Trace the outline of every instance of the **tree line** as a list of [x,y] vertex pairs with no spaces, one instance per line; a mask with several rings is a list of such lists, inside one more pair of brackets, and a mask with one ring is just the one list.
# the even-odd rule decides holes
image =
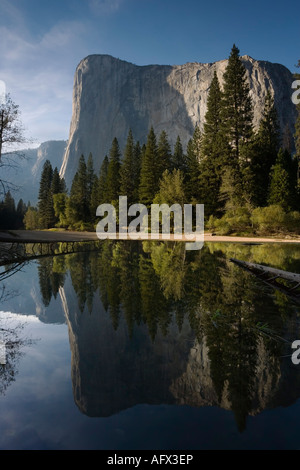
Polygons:
[[[127,196],[128,204],[141,203],[149,207],[153,203],[200,203],[205,205],[205,215],[208,228],[224,233],[253,229],[280,230],[287,226],[289,230],[297,230],[300,224],[299,201],[298,161],[300,153],[300,109],[294,137],[288,127],[281,131],[273,96],[269,89],[266,95],[264,109],[258,129],[253,128],[253,106],[245,68],[239,54],[239,49],[233,45],[224,75],[222,89],[216,71],[213,77],[208,96],[207,109],[203,130],[196,126],[185,152],[179,135],[172,151],[167,134],[164,130],[157,136],[152,126],[143,143],[136,142],[130,129],[122,157],[117,137],[113,139],[109,154],[104,158],[99,174],[95,173],[92,153],[87,160],[82,154],[69,193],[56,168],[53,172],[50,161],[45,162],[41,178],[38,209],[29,208],[29,217],[26,213],[26,227],[32,228],[32,218],[40,228],[61,227],[79,230],[94,230],[96,219],[96,209],[100,204],[111,203],[117,207],[119,195]],[[275,227],[267,221],[281,221]]]

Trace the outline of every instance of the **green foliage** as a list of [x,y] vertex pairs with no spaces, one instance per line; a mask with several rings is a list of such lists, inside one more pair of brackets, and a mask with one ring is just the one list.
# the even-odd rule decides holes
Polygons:
[[286,214],[282,206],[278,205],[272,205],[267,207],[254,209],[251,218],[254,228],[255,228],[262,232],[274,232],[284,230],[285,226],[286,218]]
[[246,75],[246,70],[239,55],[239,49],[233,45],[226,69],[223,77],[224,81],[224,86],[222,98],[221,120],[222,134],[227,144],[231,149],[232,161],[229,163],[234,166],[238,165],[238,161],[240,154],[240,146],[251,138],[253,129],[252,127],[253,115],[252,102],[249,94],[250,90]]
[[38,202],[38,208],[39,212],[40,224],[41,228],[47,229],[54,225],[55,221],[55,217],[54,212],[52,198],[52,190],[53,170],[52,166],[49,160],[46,160],[44,164],[41,176],[39,193]]
[[0,228],[5,230],[10,229],[23,229],[24,227],[23,221],[27,208],[22,199],[20,199],[16,207],[14,199],[9,191],[6,192],[4,200],[0,202]]
[[242,177],[238,168],[227,167],[224,172],[220,189],[220,199],[224,203],[226,211],[234,212],[243,205],[243,196]]
[[200,169],[199,160],[196,154],[195,147],[194,139],[190,139],[187,146],[186,163],[187,167],[185,175],[185,189],[187,201],[189,203],[202,200],[199,196],[199,183]]
[[179,170],[186,174],[187,166],[187,161],[186,156],[184,153],[180,137],[178,135],[175,145],[171,163],[171,168]]
[[135,202],[135,188],[138,183],[137,179],[135,163],[135,152],[133,135],[130,129],[128,136],[124,154],[124,157],[122,165],[120,169],[120,195],[127,196],[129,205]]
[[107,156],[106,155],[101,166],[99,176],[98,182],[95,181],[94,187],[93,190],[93,198],[95,198],[96,202],[93,207],[96,207],[101,204],[109,202],[108,201],[108,197],[107,180],[109,161]]
[[109,155],[109,162],[107,172],[107,202],[109,203],[114,200],[118,199],[120,192],[120,170],[121,166],[120,159],[121,155],[119,147],[118,140],[114,137],[112,144]]
[[172,205],[176,203],[181,205],[183,207],[185,200],[184,179],[184,175],[182,171],[178,169],[174,169],[171,174],[167,169],[163,174],[162,178],[160,181],[159,190],[154,199],[154,204],[165,204]]
[[142,158],[140,178],[139,191],[139,202],[146,205],[146,206],[150,206],[154,198],[159,186],[159,177],[158,152],[156,138],[153,127],[152,126],[148,135],[146,147]]
[[285,211],[289,211],[297,208],[298,197],[297,192],[297,182],[296,178],[297,170],[295,163],[288,152],[281,149],[278,154],[276,164],[271,168],[270,177],[270,184],[268,202],[270,205],[277,204],[281,205]]
[[53,204],[55,215],[58,221],[56,225],[59,227],[63,228],[67,228],[68,224],[68,222],[66,212],[68,200],[68,197],[66,193],[58,193],[53,195]]
[[87,172],[87,168],[84,157],[82,154],[79,161],[78,169],[74,177],[71,188],[70,193],[66,209],[66,214],[68,222],[71,227],[75,227],[75,223],[85,223],[89,221],[90,210],[89,201],[88,185]]
[[162,131],[159,137],[157,150],[158,158],[158,164],[157,171],[160,178],[164,171],[168,170],[170,171],[172,167],[172,159],[171,148],[168,139],[167,133],[164,131]]
[[267,207],[254,209],[251,216],[251,221],[253,225],[254,229],[262,233],[265,232],[269,233],[282,232],[293,232],[299,234],[300,232],[300,212],[294,211],[290,212],[286,212],[281,205],[272,205]]
[[280,130],[277,113],[274,102],[274,99],[268,90],[265,100],[265,105],[264,110],[258,131],[250,140],[241,147],[242,168],[245,184],[245,193],[247,193],[249,201],[254,207],[267,205],[269,179],[271,168],[275,163],[279,149],[280,143]]
[[220,235],[229,235],[236,232],[240,233],[244,233],[250,230],[251,222],[251,215],[249,209],[246,207],[238,207],[233,210],[228,210],[223,217],[219,219],[211,215],[207,224],[208,229],[216,232]]
[[40,228],[39,223],[39,217],[37,209],[32,207],[29,207],[24,216],[24,221],[25,229],[28,230],[35,230]]

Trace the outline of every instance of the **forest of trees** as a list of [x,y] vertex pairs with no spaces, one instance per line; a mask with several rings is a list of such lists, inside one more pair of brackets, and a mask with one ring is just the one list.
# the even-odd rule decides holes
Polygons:
[[24,217],[30,206],[30,203],[26,204],[24,202],[21,198],[16,205],[14,198],[12,196],[10,191],[8,190],[5,195],[4,199],[0,203],[0,229],[4,230],[11,229],[24,229]]
[[45,163],[41,177],[38,208],[29,207],[25,217],[26,229],[57,227],[76,230],[95,230],[96,221],[96,208],[103,203],[111,203],[117,207],[119,196],[128,196],[128,204],[141,203],[149,207],[153,203],[197,203],[205,205],[206,228],[222,234],[256,232],[300,231],[299,194],[298,172],[300,149],[300,108],[294,137],[288,127],[281,131],[273,96],[269,90],[265,99],[264,110],[258,130],[253,129],[253,108],[245,68],[239,54],[239,49],[233,45],[224,77],[223,90],[215,71],[209,91],[206,116],[203,131],[196,127],[185,152],[179,135],[172,151],[166,131],[157,136],[152,126],[144,143],[135,142],[132,130],[128,133],[127,143],[122,156],[117,138],[113,139],[109,155],[105,156],[99,174],[95,173],[92,153],[86,158],[82,155],[68,194],[64,181],[60,177],[57,169],[53,170],[49,161]]

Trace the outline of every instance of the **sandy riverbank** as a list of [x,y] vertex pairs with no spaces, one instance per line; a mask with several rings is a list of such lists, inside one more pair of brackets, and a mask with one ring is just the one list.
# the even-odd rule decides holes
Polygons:
[[[6,232],[0,232],[0,242],[26,242],[30,243],[47,242],[69,242],[92,241],[97,241],[98,239],[96,232],[83,232],[61,231],[39,231],[11,230]],[[204,242],[221,242],[244,243],[300,243],[300,238],[251,237],[249,236],[245,237],[231,236],[220,236],[207,233],[204,237]],[[165,240],[161,235],[160,240]],[[175,239],[171,234],[171,240]],[[188,241],[183,237],[182,241]]]

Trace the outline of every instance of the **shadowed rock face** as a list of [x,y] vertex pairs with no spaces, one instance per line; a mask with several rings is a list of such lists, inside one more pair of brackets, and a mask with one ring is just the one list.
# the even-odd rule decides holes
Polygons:
[[[299,375],[293,374],[293,365],[289,359],[280,365],[280,358],[272,356],[260,339],[256,346],[257,361],[252,376],[243,375],[249,379],[246,397],[238,382],[226,383],[219,397],[214,380],[207,339],[204,335],[199,343],[195,338],[195,333],[186,319],[179,332],[174,320],[170,325],[168,335],[164,336],[160,331],[152,342],[145,324],[135,325],[132,336],[129,334],[125,319],[121,316],[118,330],[114,329],[109,313],[105,311],[98,294],[94,298],[93,311],[79,312],[77,297],[72,286],[71,279],[67,277],[64,287],[60,289],[60,295],[69,331],[69,337],[72,360],[71,371],[74,401],[82,413],[91,417],[106,417],[140,404],[156,405],[161,404],[173,404],[197,407],[217,406],[238,413],[241,407],[241,415],[237,420],[244,423],[246,416],[258,414],[263,410],[283,406],[288,406],[299,398]],[[293,336],[297,336],[294,330]]]
[[40,179],[44,164],[46,160],[50,160],[53,170],[56,166],[60,170],[67,145],[67,141],[48,141],[43,143],[37,148],[20,150],[19,153],[25,157],[21,158],[15,153],[4,155],[4,158],[9,157],[17,164],[1,168],[1,175],[2,179],[12,182],[18,189],[14,194],[16,200],[22,198],[26,204],[29,200],[32,204],[36,204],[38,200],[38,196]]
[[[216,69],[221,85],[228,60],[208,64],[194,63],[173,66],[159,65],[139,66],[105,55],[92,55],[81,61],[77,68],[75,75],[73,97],[73,113],[70,128],[69,142],[61,169],[61,173],[65,178],[69,188],[76,171],[81,153],[87,157],[92,152],[97,172],[105,155],[108,154],[113,138],[116,136],[123,151],[130,127],[135,139],[143,143],[152,124],[157,135],[163,130],[167,132],[171,145],[174,145],[179,134],[184,147],[192,135],[196,124],[202,129],[205,117],[209,87]],[[293,77],[290,71],[282,65],[255,60],[245,55],[242,59],[246,68],[254,106],[254,126],[259,124],[268,87],[274,95],[282,129],[287,123],[293,128],[297,111],[291,100],[291,85]]]

